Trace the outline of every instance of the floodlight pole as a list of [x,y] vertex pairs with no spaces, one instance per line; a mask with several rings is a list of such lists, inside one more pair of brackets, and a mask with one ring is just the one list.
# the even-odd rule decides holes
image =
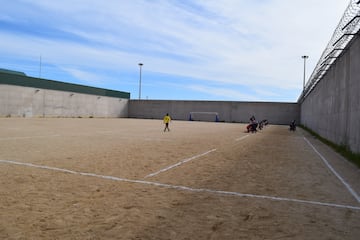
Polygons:
[[39,68],[39,80],[41,77],[42,63],[42,57],[40,54]]
[[305,89],[305,82],[306,68],[306,59],[310,57],[306,55],[303,55],[302,57],[304,60],[304,66],[303,81],[303,92]]
[[139,85],[139,101],[141,98],[141,84],[142,70],[143,63],[139,63],[138,66],[139,64],[140,70]]

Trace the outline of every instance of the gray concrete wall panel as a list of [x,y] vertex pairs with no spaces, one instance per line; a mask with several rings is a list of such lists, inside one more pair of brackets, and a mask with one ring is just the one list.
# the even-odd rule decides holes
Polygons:
[[219,115],[219,120],[227,122],[239,122],[244,123],[249,122],[249,118],[253,115],[259,120],[265,119],[274,124],[288,124],[294,119],[299,122],[300,118],[300,109],[298,104],[294,103],[279,103],[257,102],[206,101],[178,101],[156,100],[130,100],[129,105],[129,117],[134,118],[161,119],[167,112],[171,115],[173,119],[182,120],[189,120],[190,112],[217,112]]
[[316,132],[323,137],[339,145],[347,145],[353,152],[360,153],[360,39],[358,35],[344,53],[337,59],[335,63],[313,90],[301,104],[301,123]]
[[98,117],[128,117],[128,99],[116,98],[104,96],[99,96],[79,93],[51,90],[40,89],[28,87],[0,84],[0,116],[3,117],[11,116],[18,117]]

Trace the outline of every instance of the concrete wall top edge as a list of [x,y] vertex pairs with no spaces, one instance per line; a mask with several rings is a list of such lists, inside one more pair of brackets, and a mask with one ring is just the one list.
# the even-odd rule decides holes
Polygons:
[[169,100],[151,99],[140,99],[142,100],[136,99],[130,99],[130,101],[139,102],[185,102],[189,103],[192,102],[201,103],[201,102],[205,103],[209,102],[210,103],[240,103],[259,104],[292,104],[296,105],[300,103],[296,102],[277,102],[255,101],[233,101],[215,100]]

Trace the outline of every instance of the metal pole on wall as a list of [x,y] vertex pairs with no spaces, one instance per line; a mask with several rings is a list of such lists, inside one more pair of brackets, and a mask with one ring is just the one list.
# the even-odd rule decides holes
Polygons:
[[[45,117],[45,89],[43,89],[43,97],[42,101],[43,99],[42,106],[42,116]],[[42,75],[41,77],[42,71],[42,55],[40,55],[39,70],[39,79],[41,79]]]
[[142,70],[143,63],[140,63],[138,64],[140,68],[140,72],[139,85],[139,101],[141,98],[141,84]]
[[309,56],[303,55],[302,57],[304,60],[304,66],[303,81],[303,92],[305,89],[305,82],[306,68],[306,59],[310,57]]
[[41,72],[42,68],[41,70],[42,66],[42,56],[40,55],[39,69],[39,80],[41,77]]

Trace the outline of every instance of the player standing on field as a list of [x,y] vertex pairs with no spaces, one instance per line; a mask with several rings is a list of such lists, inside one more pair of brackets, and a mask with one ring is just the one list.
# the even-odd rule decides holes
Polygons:
[[165,125],[164,131],[165,133],[166,129],[169,131],[170,131],[169,126],[169,124],[171,120],[171,118],[168,113],[164,116],[163,121]]

